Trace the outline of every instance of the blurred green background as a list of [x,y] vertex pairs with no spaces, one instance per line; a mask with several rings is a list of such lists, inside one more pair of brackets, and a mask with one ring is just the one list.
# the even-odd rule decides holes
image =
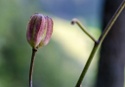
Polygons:
[[[26,37],[26,27],[29,19],[32,14],[37,13],[41,13],[45,15],[47,15],[53,18],[54,22],[54,31],[52,37],[49,44],[48,45],[44,47],[39,49],[36,55],[34,71],[33,80],[33,87],[74,87],[79,77],[87,59],[92,49],[93,43],[75,24],[74,26],[70,24],[71,19],[75,17],[79,19],[87,28],[87,31],[91,33],[95,38],[98,38],[100,34],[100,24],[101,26],[100,19],[100,15],[101,7],[99,8],[102,2],[99,0],[0,0],[0,87],[28,87],[28,75],[31,53],[31,48],[27,42]],[[98,54],[97,53],[87,73],[83,82],[83,86],[86,87],[92,87],[94,84],[95,79],[97,62],[98,58]]]

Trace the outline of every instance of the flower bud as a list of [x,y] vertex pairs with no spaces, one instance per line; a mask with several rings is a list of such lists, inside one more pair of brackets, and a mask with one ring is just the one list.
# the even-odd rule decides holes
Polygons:
[[47,45],[51,37],[53,30],[53,22],[51,18],[47,16],[43,16],[42,14],[37,14],[39,13],[35,14],[32,16],[31,17],[29,23],[27,27],[27,31],[26,36],[27,36],[27,40],[31,46],[35,49],[39,48],[41,46]]

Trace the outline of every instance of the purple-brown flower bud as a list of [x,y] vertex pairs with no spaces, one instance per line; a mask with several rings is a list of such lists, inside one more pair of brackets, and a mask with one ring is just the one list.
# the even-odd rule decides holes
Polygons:
[[42,14],[37,14],[39,13],[32,15],[29,22],[27,29],[27,34],[26,32],[27,40],[31,46],[35,49],[36,49],[41,46],[47,45],[51,37],[53,30],[53,22],[51,18],[47,16],[43,16]]

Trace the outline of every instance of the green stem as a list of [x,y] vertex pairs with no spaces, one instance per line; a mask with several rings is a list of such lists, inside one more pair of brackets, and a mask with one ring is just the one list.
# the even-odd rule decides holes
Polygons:
[[32,79],[33,71],[34,63],[35,55],[37,51],[36,49],[32,49],[32,53],[30,65],[29,74],[29,87],[33,87],[32,84]]
[[102,43],[102,42],[110,30],[113,25],[117,19],[119,15],[120,15],[123,10],[125,6],[125,0],[123,0],[123,1],[113,16],[104,30],[104,31],[101,35],[98,41],[98,42]]
[[125,6],[125,0],[124,0],[121,5],[120,5],[118,9],[108,24],[104,31],[99,38],[98,41],[94,40],[88,33],[85,32],[87,31],[84,31],[84,27],[83,29],[79,22],[76,22],[80,28],[95,42],[94,46],[90,55],[87,61],[87,63],[86,63],[84,68],[81,74],[77,83],[75,87],[82,87],[80,86],[82,82],[82,81],[85,76],[86,73],[88,69],[95,54],[97,50],[101,44],[108,33],[111,29],[111,28],[120,14],[123,10]]
[[81,25],[81,23],[77,20],[79,19],[74,18],[76,19],[73,19],[71,23],[74,24],[76,23],[87,36],[95,42],[96,42],[96,41],[93,36],[92,36],[86,31],[85,27]]
[[95,44],[91,53],[89,57],[85,66],[83,70],[77,83],[75,87],[80,87],[82,81],[85,76],[86,73],[89,67],[92,60],[97,49],[99,45],[96,43]]

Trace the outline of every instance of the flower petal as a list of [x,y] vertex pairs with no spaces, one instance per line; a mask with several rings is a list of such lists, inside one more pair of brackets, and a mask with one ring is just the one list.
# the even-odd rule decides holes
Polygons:
[[36,47],[38,46],[41,41],[42,37],[41,39],[41,36],[44,32],[46,25],[46,21],[44,16],[40,14],[33,14],[35,15],[31,16],[27,29],[27,39],[31,46],[35,48]]
[[47,45],[51,37],[53,30],[53,20],[47,16],[44,18],[46,18],[47,24],[47,28],[46,35],[43,42],[45,46],[46,45]]

